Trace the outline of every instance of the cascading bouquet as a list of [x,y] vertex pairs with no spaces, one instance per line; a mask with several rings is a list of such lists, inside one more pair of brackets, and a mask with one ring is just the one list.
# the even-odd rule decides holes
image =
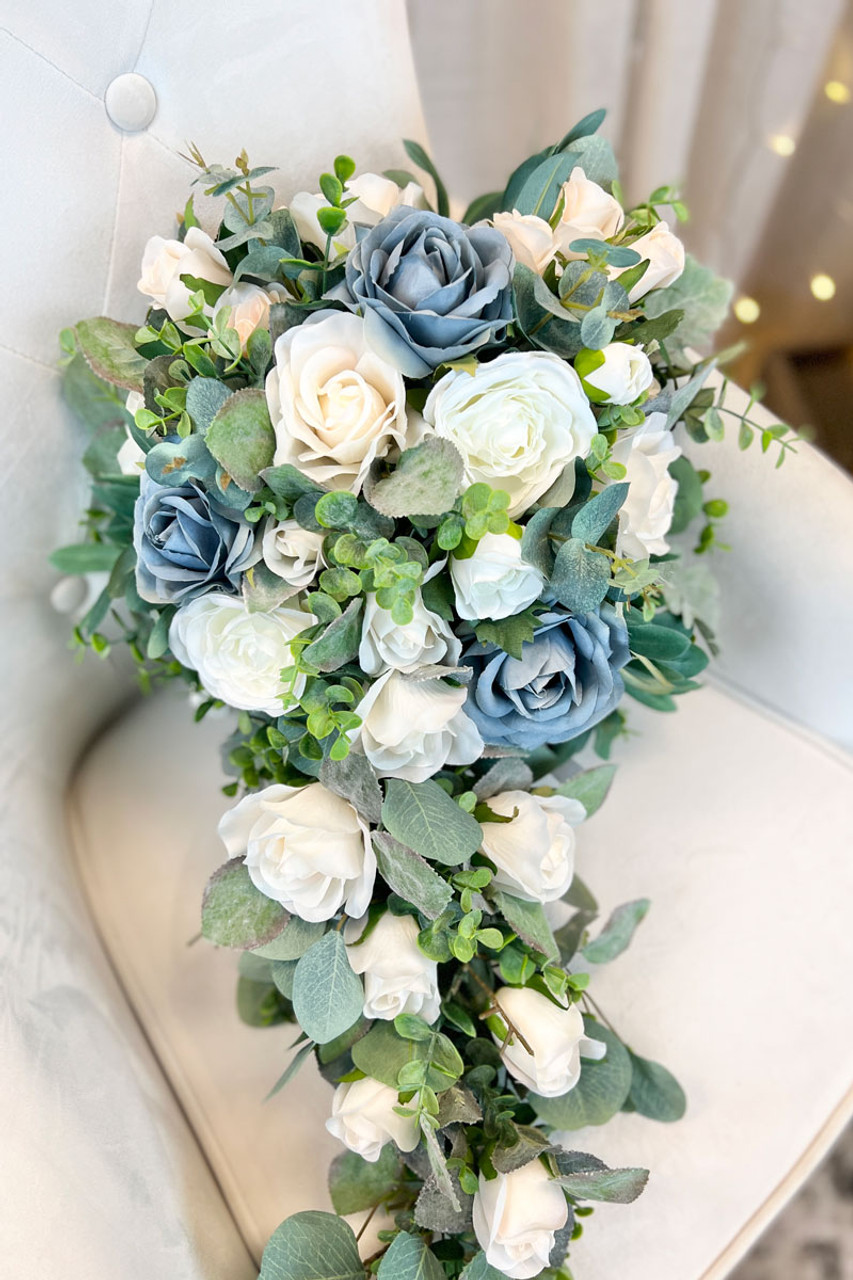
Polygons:
[[[623,728],[622,694],[664,711],[694,685],[713,645],[706,584],[666,540],[699,518],[698,551],[710,548],[726,503],[711,499],[672,435],[680,422],[696,442],[723,435],[724,393],[702,387],[714,361],[689,357],[724,315],[728,287],[690,260],[658,209],[685,211],[669,188],[626,211],[598,112],[513,172],[505,191],[476,200],[460,222],[449,219],[446,191],[422,147],[406,143],[411,160],[435,180],[437,212],[410,173],[360,174],[347,156],[283,209],[242,154],[231,171],[192,156],[208,196],[226,201],[211,236],[201,229],[190,198],[175,239],[148,240],[139,287],[153,302],[142,328],[98,317],[64,333],[67,396],[97,433],[84,459],[94,478],[85,542],[54,553],[59,570],[101,575],[105,584],[73,635],[101,655],[123,637],[144,682],[179,677],[194,689],[198,718],[222,704],[239,712],[224,758],[245,793],[219,826],[229,857],[204,892],[202,934],[213,943],[242,949],[239,1010],[255,1026],[298,1021],[300,1046],[276,1089],[311,1055],[334,1088],[327,1128],[349,1149],[332,1164],[329,1190],[339,1215],[383,1210],[374,1255],[362,1262],[352,1226],[330,1213],[298,1213],[278,1227],[263,1257],[264,1280],[339,1279],[566,1276],[566,1255],[594,1201],[630,1202],[644,1189],[645,1169],[614,1169],[570,1146],[570,1133],[629,1109],[664,1122],[682,1115],[685,1096],[668,1070],[622,1045],[588,992],[591,970],[623,953],[649,902],[624,904],[591,939],[596,900],[573,873],[576,828],[604,801],[614,767],[580,768],[570,759],[588,742],[604,759]],[[744,448],[755,425],[740,421]]]

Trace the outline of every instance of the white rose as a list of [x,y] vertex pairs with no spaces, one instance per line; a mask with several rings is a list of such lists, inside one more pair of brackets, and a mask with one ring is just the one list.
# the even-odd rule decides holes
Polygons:
[[[572,1004],[566,1010],[532,988],[504,987],[496,994],[495,1003],[503,1010],[529,1046],[531,1053],[515,1035],[502,1048],[501,1055],[509,1073],[517,1080],[539,1096],[558,1097],[570,1091],[579,1082],[581,1071],[581,1057],[602,1057],[605,1050],[602,1042],[585,1037],[583,1018],[577,1006]],[[496,1043],[503,1045],[505,1036],[495,1031],[491,1018],[489,1023]]]
[[216,303],[213,309],[214,318],[223,308],[230,308],[228,326],[237,332],[244,349],[253,332],[258,328],[268,328],[270,307],[273,302],[284,302],[288,296],[283,287],[273,284],[264,287],[241,281],[226,289]]
[[574,167],[567,183],[563,184],[558,202],[562,198],[563,208],[554,233],[555,244],[567,259],[582,258],[584,254],[571,251],[569,247],[572,241],[579,239],[607,240],[616,235],[624,222],[624,211],[617,200],[596,183],[588,179],[581,167]]
[[[289,642],[300,632],[317,621],[312,615],[295,608],[282,606],[268,612],[249,612],[241,598],[218,591],[211,591],[178,608],[170,624],[169,645],[178,661],[197,672],[201,682],[210,695],[240,710],[261,711],[276,717],[286,708],[280,696],[286,692],[279,673],[294,662]],[[305,678],[301,677],[295,691],[298,697]]]
[[[418,208],[426,208],[424,191],[418,183],[410,182],[402,190],[396,182],[381,175],[368,172],[350,179],[346,186],[346,197],[357,197],[347,208],[348,223],[334,240],[334,244],[342,252],[355,246],[355,223],[373,227],[396,206],[403,205]],[[289,207],[301,240],[325,251],[327,235],[320,226],[317,216],[318,210],[328,206],[328,201],[320,193],[299,192],[293,197]]]
[[529,1280],[547,1267],[557,1232],[567,1224],[569,1211],[565,1195],[559,1184],[552,1180],[541,1160],[534,1160],[508,1174],[499,1173],[490,1181],[481,1173],[473,1204],[473,1225],[476,1236],[489,1264],[511,1280]]
[[511,212],[497,212],[492,219],[494,227],[502,233],[509,243],[517,261],[539,274],[544,271],[553,258],[556,248],[553,231],[547,221],[535,215],[522,215],[516,209]]
[[494,883],[517,897],[542,903],[558,900],[566,893],[572,881],[574,870],[575,838],[574,827],[584,821],[587,812],[579,801],[560,796],[537,796],[525,791],[513,790],[489,798],[487,804],[495,813],[508,816],[518,811],[511,821],[502,823],[482,822],[482,851],[497,867]]
[[520,539],[508,534],[487,534],[478,541],[475,551],[469,558],[451,558],[450,571],[455,593],[457,611],[460,617],[468,620],[499,619],[520,612],[538,598],[544,586],[544,578],[537,569],[523,560]]
[[510,492],[509,516],[515,517],[533,504],[553,483],[573,458],[586,456],[598,426],[576,370],[555,355],[543,352],[507,352],[478,367],[473,375],[463,370],[451,371],[438,382],[427,399],[423,416],[440,437],[450,440],[462,454],[466,483],[483,482]]
[[272,572],[294,587],[303,588],[308,586],[323,565],[323,535],[302,528],[295,519],[289,518],[280,522],[271,519],[266,525],[262,539],[262,556],[265,563]]
[[230,285],[233,276],[224,257],[207,234],[197,227],[190,227],[183,242],[155,236],[148,240],[143,255],[141,276],[137,286],[140,292],[151,298],[159,307],[164,308],[172,320],[181,321],[191,313],[190,298],[192,291],[181,279],[181,275],[188,275],[223,286]]
[[277,783],[247,796],[221,818],[218,831],[231,857],[243,855],[253,884],[265,895],[279,902],[290,912],[309,922],[327,921],[343,908],[351,915],[363,915],[371,900],[376,873],[376,862],[368,828],[352,805],[317,782],[298,788]]
[[290,463],[321,485],[359,492],[372,461],[406,445],[408,429],[404,382],[401,373],[370,350],[365,341],[363,319],[347,312],[325,311],[313,313],[304,324],[290,328],[275,343],[275,364],[266,378],[267,401],[276,436],[275,465]]
[[[639,281],[629,292],[629,302],[634,303],[651,290],[668,286],[681,276],[685,263],[685,251],[682,243],[662,220],[643,236],[630,243],[628,247],[640,254],[642,260],[649,260],[649,266]],[[617,279],[622,271],[630,268],[610,269],[610,275]]]
[[617,554],[639,559],[668,553],[669,547],[666,537],[671,525],[678,486],[668,469],[670,464],[681,455],[682,449],[675,444],[672,432],[665,427],[666,419],[664,413],[651,413],[638,428],[620,435],[611,451],[612,459],[626,467],[625,479],[629,485],[628,495],[620,511],[616,546]]
[[[366,673],[373,676],[378,675],[391,668],[410,673],[425,665],[440,664],[455,665],[460,657],[461,645],[446,621],[426,607],[418,590],[413,607],[413,617],[410,622],[402,625],[394,622],[389,611],[378,604],[374,592],[366,595],[359,656],[359,664]],[[442,562],[433,566],[426,575],[427,581],[444,566]]]
[[332,1104],[332,1115],[326,1122],[326,1129],[347,1147],[371,1163],[378,1161],[383,1146],[392,1140],[401,1152],[413,1151],[421,1138],[416,1118],[399,1116],[393,1109],[399,1104],[397,1091],[370,1077],[365,1077],[356,1081],[340,1084],[335,1091]]
[[417,1014],[429,1023],[436,1022],[440,1012],[440,997],[437,980],[437,964],[423,953],[418,945],[418,925],[411,915],[397,916],[386,910],[364,940],[358,942],[367,919],[348,922],[345,929],[348,955],[353,972],[364,976],[364,1018],[392,1020],[400,1013]]
[[[139,445],[131,434],[129,427],[125,427],[126,439],[117,452],[117,462],[122,475],[130,475],[138,477],[145,466],[146,453]],[[144,407],[144,397],[140,392],[130,391],[126,397],[125,409],[134,419],[137,412]]]
[[586,373],[580,369],[585,388],[597,403],[621,405],[631,404],[654,384],[654,375],[650,361],[642,349],[629,343],[613,342],[594,354],[603,358],[603,362]]
[[392,669],[374,682],[356,709],[363,722],[358,734],[358,745],[381,776],[399,777],[414,782],[426,781],[446,765],[467,765],[481,756],[484,745],[476,726],[462,709],[467,697],[465,688],[452,686],[440,679],[414,681]]

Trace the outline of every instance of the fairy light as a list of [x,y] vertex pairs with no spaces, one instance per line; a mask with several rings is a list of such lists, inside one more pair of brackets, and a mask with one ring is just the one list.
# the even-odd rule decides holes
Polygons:
[[849,103],[851,99],[851,88],[846,84],[837,80],[830,80],[824,86],[824,92],[826,97],[832,102],[838,105],[845,105]]
[[796,143],[794,138],[786,134],[777,134],[771,136],[768,140],[769,147],[778,155],[782,157],[790,157],[794,152],[796,148]]
[[750,324],[754,323],[758,320],[761,311],[759,303],[754,298],[747,296],[741,296],[736,301],[733,308],[736,317],[742,324]]
[[833,278],[827,274],[823,273],[818,273],[812,276],[810,283],[810,288],[813,295],[817,300],[824,301],[829,301],[835,296],[836,290],[836,284]]

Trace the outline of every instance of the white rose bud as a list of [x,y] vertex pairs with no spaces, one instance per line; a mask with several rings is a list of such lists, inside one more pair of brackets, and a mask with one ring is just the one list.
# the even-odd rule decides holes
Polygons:
[[[662,220],[644,235],[627,246],[638,253],[643,260],[649,260],[649,265],[644,274],[629,292],[629,300],[632,304],[652,290],[669,286],[677,280],[683,272],[685,263],[685,251],[682,243]],[[617,278],[625,268],[610,269],[611,276]]]
[[408,427],[404,381],[400,372],[371,351],[365,340],[364,319],[346,312],[323,311],[313,313],[303,324],[290,328],[274,343],[275,364],[266,379],[267,402],[276,437],[275,465],[291,464],[322,486],[359,492],[372,462],[406,446]]
[[300,589],[308,586],[323,566],[323,535],[302,528],[294,518],[278,522],[270,519],[265,528],[262,539],[262,558],[270,570],[292,586]]
[[581,258],[586,255],[569,250],[570,243],[578,239],[606,240],[616,235],[624,222],[624,212],[619,202],[599,185],[587,178],[582,168],[578,166],[573,169],[569,179],[562,187],[559,199],[563,200],[563,208],[554,233],[555,244],[567,259]]
[[418,925],[410,915],[398,916],[386,911],[363,940],[358,942],[367,920],[349,921],[344,931],[349,961],[354,972],[364,976],[364,1018],[392,1020],[400,1013],[416,1014],[430,1024],[436,1021],[440,1012],[440,998],[437,981],[437,963],[422,952],[418,944]]
[[538,598],[544,586],[544,578],[537,569],[522,559],[521,540],[508,534],[487,534],[479,540],[473,554],[466,558],[452,557],[450,571],[455,593],[457,611],[460,617],[468,620],[499,619],[521,612]]
[[356,709],[363,722],[358,734],[358,745],[381,777],[400,777],[413,782],[426,781],[446,765],[467,765],[481,756],[484,745],[476,726],[462,709],[467,697],[466,688],[453,686],[440,679],[414,681],[393,670],[375,680]]
[[137,286],[140,292],[149,297],[175,321],[182,321],[191,313],[190,296],[193,291],[180,278],[183,274],[227,287],[232,282],[232,274],[224,257],[207,234],[197,227],[190,227],[183,242],[155,236],[148,240],[143,255],[141,277]]
[[675,443],[672,432],[665,427],[666,419],[664,413],[651,413],[638,428],[620,435],[611,451],[611,458],[626,468],[625,480],[629,483],[628,495],[620,511],[616,546],[617,554],[639,559],[668,553],[669,546],[666,536],[671,527],[678,484],[667,469],[683,452]]
[[[514,1035],[500,1052],[509,1073],[517,1080],[538,1095],[544,1097],[558,1097],[570,1091],[579,1082],[581,1071],[581,1057],[603,1057],[603,1043],[585,1037],[583,1018],[579,1009],[573,1003],[566,1010],[532,988],[503,987],[495,996],[496,1004],[503,1010],[529,1046],[530,1052]],[[503,1044],[505,1035],[497,1033],[491,1019],[489,1023],[496,1043]],[[496,1025],[499,1016],[494,1015]]]
[[332,1115],[326,1122],[326,1129],[352,1151],[371,1163],[378,1161],[384,1145],[392,1140],[401,1152],[413,1151],[421,1138],[416,1118],[400,1116],[393,1109],[399,1104],[397,1091],[370,1077],[366,1077],[356,1081],[340,1084],[335,1091],[332,1104]]
[[[286,707],[281,697],[286,693],[280,671],[294,663],[290,642],[301,631],[316,622],[313,615],[284,606],[265,612],[249,612],[241,598],[218,591],[211,591],[178,608],[170,624],[169,645],[179,662],[198,673],[199,679],[210,695],[239,710],[262,711],[272,716],[280,715]],[[294,688],[297,697],[304,686],[303,676]]]
[[[126,439],[117,452],[117,463],[122,474],[139,477],[140,473],[145,467],[146,454],[131,434],[129,427],[125,427]],[[125,406],[126,412],[135,419],[136,413],[144,407],[144,396],[140,392],[130,391],[126,397]]]
[[516,209],[511,212],[498,212],[492,217],[493,226],[503,234],[509,243],[517,262],[526,266],[541,275],[553,258],[556,249],[554,235],[548,222],[535,215],[522,215]]
[[353,806],[317,782],[298,788],[277,783],[247,796],[221,818],[218,831],[231,857],[243,855],[250,876],[257,889],[305,921],[322,922],[330,919],[343,908],[353,916],[363,915],[370,903],[376,875],[376,862],[368,828]]
[[420,591],[414,600],[412,621],[402,625],[394,622],[389,611],[377,603],[375,593],[370,593],[366,596],[358,663],[368,675],[378,675],[390,668],[409,673],[425,665],[439,664],[454,665],[460,657],[461,644],[453,634],[448,623],[425,606]]
[[508,1174],[499,1173],[490,1181],[481,1173],[473,1204],[473,1223],[475,1234],[490,1266],[512,1280],[527,1280],[540,1274],[548,1265],[556,1234],[568,1221],[568,1205],[563,1190],[550,1176],[540,1160],[534,1160]]
[[574,874],[575,840],[574,827],[584,821],[587,812],[579,801],[560,796],[537,796],[525,791],[513,790],[488,798],[488,807],[497,814],[509,816],[516,812],[509,822],[498,823],[486,821],[482,823],[482,850],[497,868],[494,884],[523,899],[543,903],[557,901],[568,891]]
[[575,359],[575,366],[582,378],[585,391],[595,403],[620,405],[630,405],[652,386],[654,379],[653,369],[647,356],[641,348],[627,343],[614,342],[597,351],[584,351]]
[[263,287],[241,281],[225,290],[213,308],[214,317],[224,308],[229,308],[228,326],[237,332],[244,349],[253,332],[258,328],[268,328],[270,307],[273,302],[284,302],[288,296],[283,287],[273,284]]
[[587,454],[598,427],[577,372],[557,356],[546,352],[507,352],[477,367],[473,375],[463,370],[451,371],[436,384],[425,403],[424,416],[437,435],[451,441],[463,457],[466,484],[482,482],[510,493],[509,515],[515,518],[546,492],[570,462]]
[[[427,207],[423,187],[412,181],[402,188],[392,180],[380,175],[368,172],[350,179],[346,185],[346,197],[357,197],[347,208],[348,224],[333,242],[346,250],[355,246],[354,224],[374,226],[394,208],[403,205],[421,209]],[[300,192],[293,197],[289,207],[301,240],[324,251],[327,238],[317,219],[317,212],[329,204],[323,195]]]

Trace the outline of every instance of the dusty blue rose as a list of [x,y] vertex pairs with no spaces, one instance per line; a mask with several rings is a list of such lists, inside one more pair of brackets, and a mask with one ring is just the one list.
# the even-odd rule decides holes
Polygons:
[[580,616],[557,612],[545,613],[532,641],[522,645],[522,659],[515,659],[493,645],[471,644],[461,659],[475,670],[465,708],[486,743],[532,751],[546,743],[564,743],[596,725],[615,708],[625,689],[618,670],[629,661],[627,628],[609,605],[592,612]]
[[501,339],[512,316],[511,300],[512,254],[506,238],[492,227],[480,226],[469,228],[432,212],[399,206],[365,235],[347,257],[345,281],[331,295],[364,315],[368,340],[375,351],[409,377],[424,377],[442,362],[462,357],[489,342]]
[[173,487],[160,486],[144,472],[134,514],[134,545],[137,557],[136,574],[137,588],[142,599],[159,604],[186,602],[213,587],[238,587],[240,574],[256,560],[254,531],[250,525],[237,517],[235,512],[216,503],[199,485],[192,481]]

